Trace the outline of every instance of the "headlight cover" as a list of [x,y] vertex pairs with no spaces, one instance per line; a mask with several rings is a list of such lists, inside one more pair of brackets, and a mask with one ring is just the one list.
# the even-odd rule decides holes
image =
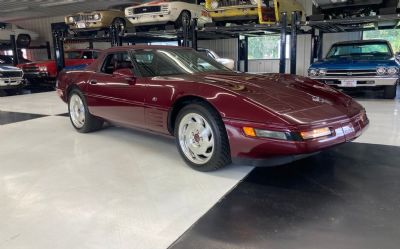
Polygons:
[[399,69],[397,67],[391,66],[393,67],[389,67],[387,70],[387,73],[390,75],[397,75],[399,73]]
[[39,66],[39,71],[42,72],[46,72],[47,70],[47,66]]
[[94,19],[96,20],[100,20],[101,19],[101,15],[99,13],[95,13],[97,14],[94,14]]
[[386,67],[380,66],[381,67],[377,67],[376,72],[377,75],[380,76],[384,75],[388,72],[387,71]]
[[252,127],[243,127],[244,134],[249,137],[268,138],[282,140],[289,140],[290,136],[286,132],[272,131],[268,130],[256,129]]
[[258,0],[250,0],[251,4],[253,5],[257,5],[258,4]]
[[300,137],[301,135],[302,139],[307,140],[319,138],[329,136],[333,134],[332,130],[331,129],[326,127],[327,128],[320,128],[308,131],[306,131],[300,132]]
[[211,2],[211,8],[214,9],[218,8],[219,4],[218,1],[215,0]]
[[309,76],[313,77],[318,76],[318,70],[316,69],[309,69],[308,73],[309,75]]
[[72,23],[75,21],[74,17],[70,16],[68,19],[69,22]]

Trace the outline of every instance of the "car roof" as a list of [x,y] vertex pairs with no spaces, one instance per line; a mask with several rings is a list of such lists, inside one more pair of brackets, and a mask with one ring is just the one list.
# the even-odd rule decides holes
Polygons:
[[65,52],[75,52],[90,51],[95,51],[100,52],[103,50],[97,49],[67,49],[69,50],[65,50]]
[[372,39],[370,40],[358,40],[346,41],[334,43],[333,45],[339,45],[356,44],[361,44],[378,43],[388,43],[388,41],[387,40],[379,39]]
[[130,50],[135,49],[167,49],[182,50],[186,50],[191,49],[193,48],[177,46],[158,45],[132,45],[130,46],[118,46],[114,47],[104,50],[104,52],[117,52]]

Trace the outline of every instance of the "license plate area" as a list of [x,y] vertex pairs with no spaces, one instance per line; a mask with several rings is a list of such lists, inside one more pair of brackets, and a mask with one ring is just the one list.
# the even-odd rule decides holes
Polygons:
[[77,25],[78,28],[86,28],[86,24],[83,22],[78,22]]
[[357,87],[357,82],[356,80],[352,80],[348,79],[350,80],[341,80],[341,87]]

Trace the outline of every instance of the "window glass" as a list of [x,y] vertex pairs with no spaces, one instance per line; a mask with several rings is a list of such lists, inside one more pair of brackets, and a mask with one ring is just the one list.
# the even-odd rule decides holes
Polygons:
[[[280,48],[281,44],[279,35],[267,35],[263,36],[249,37],[248,40],[248,60],[255,59],[280,59]],[[289,58],[290,52],[290,36],[287,36],[286,49],[286,58]]]
[[133,68],[131,60],[127,52],[119,52],[121,53],[116,53],[110,54],[107,56],[105,60],[101,71],[104,73],[108,74],[112,74],[115,70],[128,68],[131,69]]
[[92,51],[84,51],[82,54],[82,59],[93,59],[93,55]]
[[65,53],[65,58],[68,59],[81,59],[81,56],[83,54],[79,51],[69,51]]
[[383,30],[363,31],[363,40],[382,39],[389,41],[392,47],[395,52],[400,52],[400,30],[398,29],[387,29]]
[[329,52],[327,56],[328,60],[330,58],[355,57],[365,57],[365,58],[369,57],[373,58],[380,57],[391,57],[392,55],[389,46],[385,43],[379,43],[356,44],[334,45]]
[[159,49],[155,50],[135,50],[135,60],[142,76],[147,77],[161,76],[185,74],[190,74],[203,72],[222,71],[230,71],[228,69],[212,59],[200,53],[187,49]]

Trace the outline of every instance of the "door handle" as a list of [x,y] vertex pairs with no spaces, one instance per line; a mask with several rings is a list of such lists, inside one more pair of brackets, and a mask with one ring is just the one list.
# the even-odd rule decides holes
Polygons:
[[90,80],[90,84],[94,85],[98,83],[97,80]]

